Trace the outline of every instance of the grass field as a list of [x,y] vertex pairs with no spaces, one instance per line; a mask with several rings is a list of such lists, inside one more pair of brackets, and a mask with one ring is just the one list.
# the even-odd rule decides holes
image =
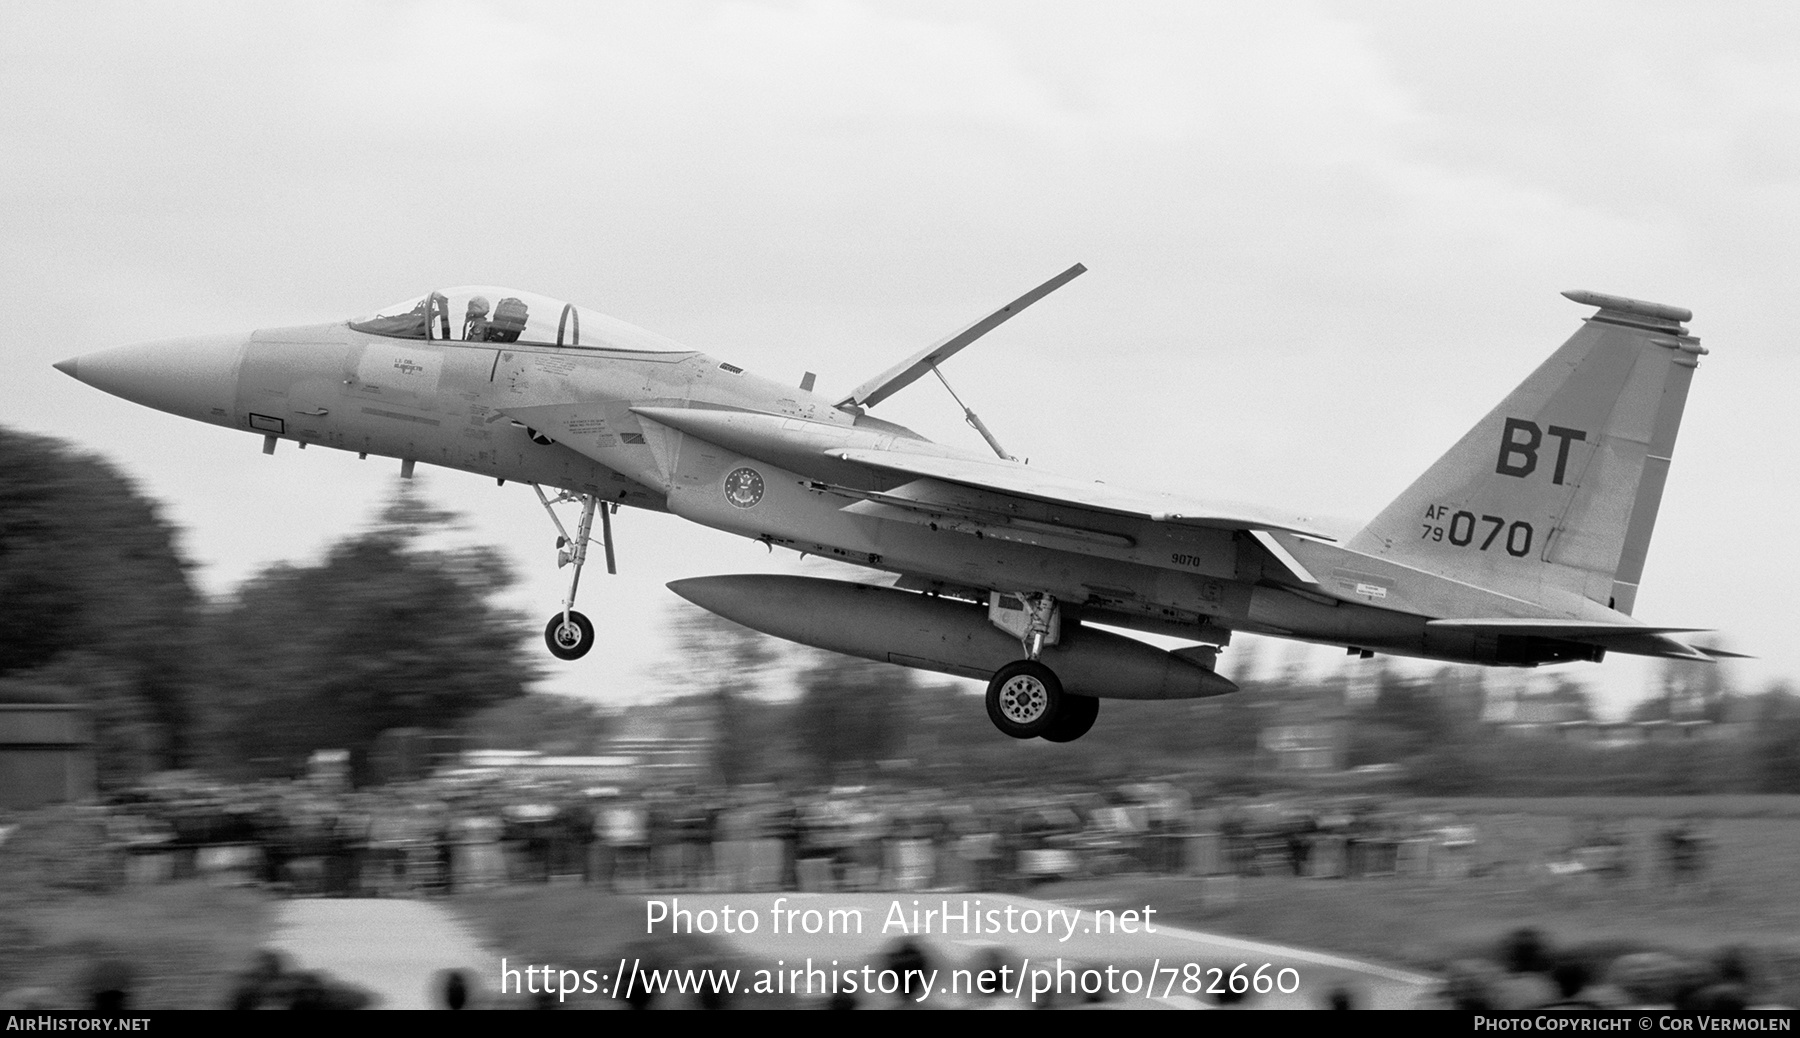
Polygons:
[[131,1009],[211,1008],[225,1005],[233,974],[244,968],[269,929],[269,899],[258,890],[210,886],[200,881],[116,889],[95,863],[93,822],[76,812],[40,812],[10,835],[0,851],[0,999],[27,988],[47,989],[56,1005],[83,1009],[88,972],[105,959],[122,963],[131,975]]
[[[1477,875],[1459,879],[1391,878],[1330,881],[1258,876],[1229,882],[1147,878],[1060,883],[1040,890],[1044,897],[1155,905],[1163,918],[1197,928],[1336,951],[1431,971],[1457,958],[1489,953],[1504,935],[1519,927],[1537,927],[1559,948],[1621,949],[1656,948],[1700,957],[1727,945],[1752,948],[1772,997],[1800,1005],[1800,797],[1746,795],[1666,798],[1448,799],[1412,801],[1404,806],[1474,824],[1480,833]],[[1556,878],[1544,865],[1560,859],[1598,827],[1623,841],[1628,873],[1612,881],[1590,874]],[[1659,836],[1675,824],[1686,824],[1705,839],[1707,865],[1696,883],[1677,886],[1668,877]]]
[[128,965],[132,981],[131,1009],[216,1008],[226,1006],[234,975],[248,964],[267,930],[267,900],[248,890],[221,889],[198,883],[183,883],[105,895],[68,895],[26,906],[0,905],[0,993],[40,987],[56,993],[69,1008],[79,1008],[86,973],[98,959],[114,959]]

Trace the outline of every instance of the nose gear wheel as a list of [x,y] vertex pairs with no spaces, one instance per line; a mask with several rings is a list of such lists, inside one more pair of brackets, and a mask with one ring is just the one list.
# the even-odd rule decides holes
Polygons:
[[595,641],[595,633],[591,621],[580,612],[570,610],[566,614],[560,613],[552,616],[545,629],[545,638],[549,651],[559,659],[568,660],[580,659],[591,649]]

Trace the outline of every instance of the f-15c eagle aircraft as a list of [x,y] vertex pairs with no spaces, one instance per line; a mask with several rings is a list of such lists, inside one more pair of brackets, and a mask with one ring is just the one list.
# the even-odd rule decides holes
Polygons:
[[[1703,661],[1727,653],[1692,647],[1675,636],[1699,629],[1644,625],[1631,615],[1691,378],[1704,349],[1686,330],[1687,309],[1578,290],[1563,295],[1598,312],[1359,533],[1340,543],[1302,518],[1249,506],[1123,488],[1054,474],[1015,461],[968,408],[964,416],[993,447],[993,457],[935,443],[867,412],[1013,316],[1082,272],[1080,264],[835,399],[813,393],[813,375],[788,387],[586,308],[507,288],[467,287],[433,291],[358,320],[130,345],[57,363],[80,381],[148,407],[263,436],[266,454],[282,439],[398,458],[406,476],[418,461],[532,485],[557,528],[560,563],[574,565],[567,596],[545,631],[551,653],[578,659],[595,643],[593,624],[573,607],[591,543],[614,565],[610,516],[622,505],[658,510],[767,543],[900,575],[891,586],[783,575],[698,576],[669,584],[676,593],[724,617],[778,637],[875,660],[986,680],[989,718],[1007,736],[1069,742],[1091,729],[1101,698],[1162,699],[1214,696],[1236,690],[1213,666],[1234,630],[1435,660],[1515,666],[1602,659],[1607,651]],[[1193,645],[1168,652],[1095,625],[1174,635]],[[557,517],[557,504],[580,506],[572,535]]]

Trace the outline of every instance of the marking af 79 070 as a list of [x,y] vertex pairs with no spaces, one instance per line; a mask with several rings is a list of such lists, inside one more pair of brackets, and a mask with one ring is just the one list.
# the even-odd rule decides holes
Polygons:
[[[1213,670],[1217,651],[1236,630],[1437,660],[1514,666],[1601,659],[1608,651],[1705,661],[1718,654],[1674,637],[1694,629],[1643,625],[1631,615],[1691,378],[1704,349],[1686,330],[1687,309],[1589,292],[1563,293],[1598,312],[1361,532],[1340,543],[1294,515],[1059,476],[1013,460],[971,410],[964,415],[993,448],[993,457],[938,444],[867,412],[965,347],[1081,272],[1080,264],[836,399],[777,383],[588,309],[506,288],[436,290],[359,320],[131,345],[58,363],[76,379],[149,407],[262,436],[267,453],[282,439],[398,458],[406,475],[418,461],[533,485],[561,534],[561,561],[574,565],[568,596],[545,630],[550,652],[573,660],[594,644],[593,625],[573,607],[589,544],[601,544],[612,569],[611,515],[622,505],[663,510],[730,533],[899,575],[890,586],[789,576],[709,576],[672,582],[675,593],[751,628],[832,651],[986,680],[991,721],[1011,737],[1072,741],[1092,727],[1101,697],[1160,699],[1218,695],[1236,687]],[[1194,644],[1170,653],[1095,625],[1175,635]],[[570,501],[581,507],[574,533],[563,527],[553,506]]]

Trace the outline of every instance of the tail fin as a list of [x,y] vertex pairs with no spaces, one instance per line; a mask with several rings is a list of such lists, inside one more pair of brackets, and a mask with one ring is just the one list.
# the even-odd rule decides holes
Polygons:
[[1705,351],[1681,324],[1692,317],[1685,309],[1585,291],[1569,291],[1566,298],[1599,308],[1575,334],[1349,543],[1349,548],[1548,605],[1573,594],[1629,614],[1632,610],[1693,372]]

